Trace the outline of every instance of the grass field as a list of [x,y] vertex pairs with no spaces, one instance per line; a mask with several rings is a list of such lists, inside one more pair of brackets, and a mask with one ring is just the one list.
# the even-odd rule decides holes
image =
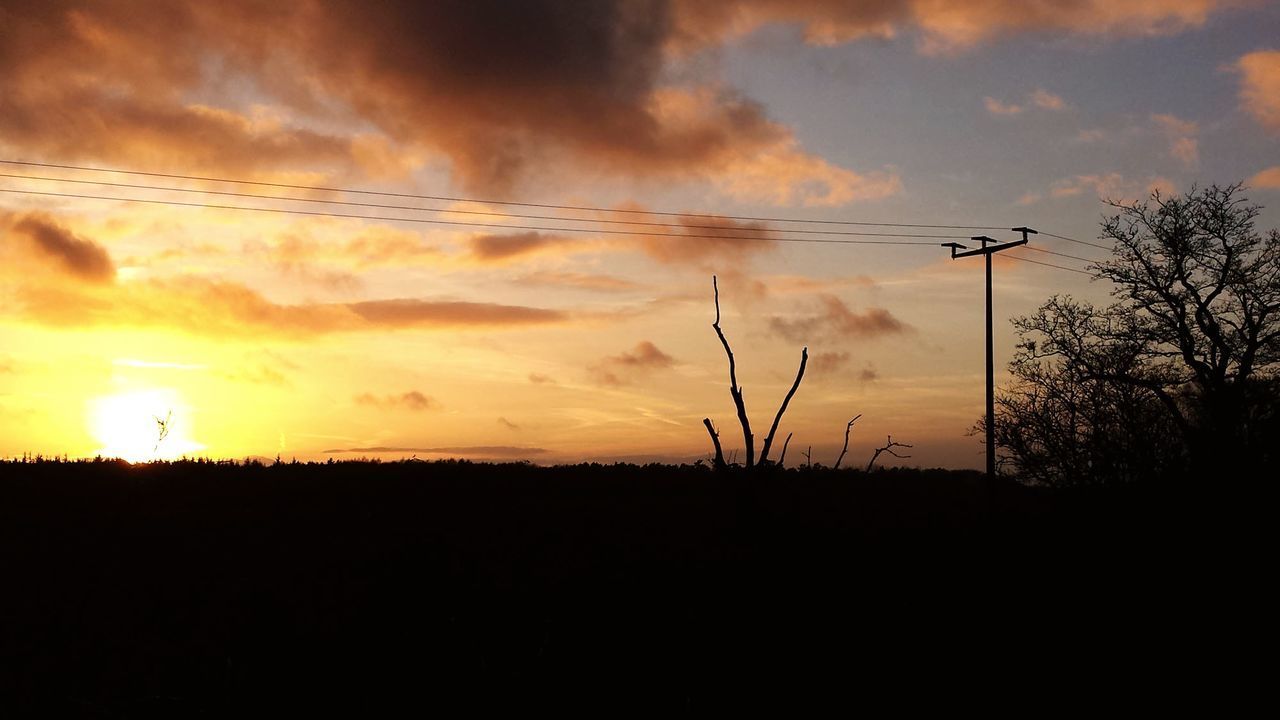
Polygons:
[[702,467],[493,465],[456,462],[289,464],[42,462],[0,464],[1,691],[6,704],[23,712],[122,717],[240,715],[263,710],[342,709],[361,714],[406,705],[415,710],[533,708],[668,712],[803,706],[819,700],[860,708],[874,696],[908,709],[925,703],[985,705],[1061,681],[1141,691],[1140,669],[1166,668],[1163,678],[1215,649],[1223,625],[1197,622],[1202,598],[1233,591],[1248,563],[1221,555],[1231,528],[1218,501],[1178,488],[1131,488],[1069,492],[1033,489],[971,473],[938,470],[810,471],[717,475]]

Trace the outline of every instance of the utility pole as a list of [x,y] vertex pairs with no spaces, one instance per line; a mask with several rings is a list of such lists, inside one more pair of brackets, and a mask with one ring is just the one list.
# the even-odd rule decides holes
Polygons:
[[980,255],[985,256],[986,272],[985,298],[986,312],[985,322],[986,348],[986,473],[989,479],[993,479],[995,475],[995,429],[994,406],[994,371],[992,293],[992,257],[996,252],[1027,244],[1029,234],[1039,234],[1029,227],[1018,227],[1011,230],[1022,234],[1021,240],[995,245],[987,245],[998,241],[986,236],[977,236],[970,238],[981,243],[980,249],[970,250],[965,246],[958,243],[942,243],[942,247],[951,247],[951,259]]

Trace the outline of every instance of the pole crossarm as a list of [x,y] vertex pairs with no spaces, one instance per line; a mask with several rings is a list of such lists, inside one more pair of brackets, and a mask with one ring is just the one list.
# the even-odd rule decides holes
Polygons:
[[[952,246],[952,259],[981,255],[989,255],[1007,249],[1027,244],[1028,240],[1025,238],[1020,240],[969,250],[962,252],[956,252],[956,248]],[[947,244],[947,246],[959,245],[957,244]],[[972,238],[976,240],[981,238]]]

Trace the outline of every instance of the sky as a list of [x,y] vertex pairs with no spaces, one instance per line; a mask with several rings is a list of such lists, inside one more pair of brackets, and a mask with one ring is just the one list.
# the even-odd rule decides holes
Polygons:
[[713,276],[758,447],[808,348],[806,372],[776,439],[792,435],[786,463],[833,462],[855,415],[848,456],[859,466],[888,438],[914,446],[885,464],[981,468],[982,438],[971,431],[983,410],[983,260],[951,260],[940,243],[981,235],[1012,241],[1019,225],[1041,230],[1027,247],[998,254],[994,269],[997,383],[1017,342],[1009,323],[1059,293],[1105,303],[1110,289],[1081,270],[1108,256],[1096,237],[1110,205],[1243,180],[1265,230],[1280,224],[1280,3],[1233,0],[869,0],[633,0],[421,3],[0,0],[0,264],[0,455],[246,458],[458,457],[542,462],[696,460],[711,453],[702,418],[714,420],[729,456],[743,459],[724,352],[714,330]]

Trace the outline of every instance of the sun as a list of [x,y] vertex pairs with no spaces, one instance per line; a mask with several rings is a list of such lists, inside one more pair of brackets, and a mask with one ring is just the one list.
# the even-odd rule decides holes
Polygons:
[[173,459],[202,450],[204,446],[191,439],[189,413],[179,394],[171,389],[154,388],[124,392],[97,398],[91,401],[88,419],[91,433],[102,446],[95,453],[107,457],[116,457],[132,462]]

